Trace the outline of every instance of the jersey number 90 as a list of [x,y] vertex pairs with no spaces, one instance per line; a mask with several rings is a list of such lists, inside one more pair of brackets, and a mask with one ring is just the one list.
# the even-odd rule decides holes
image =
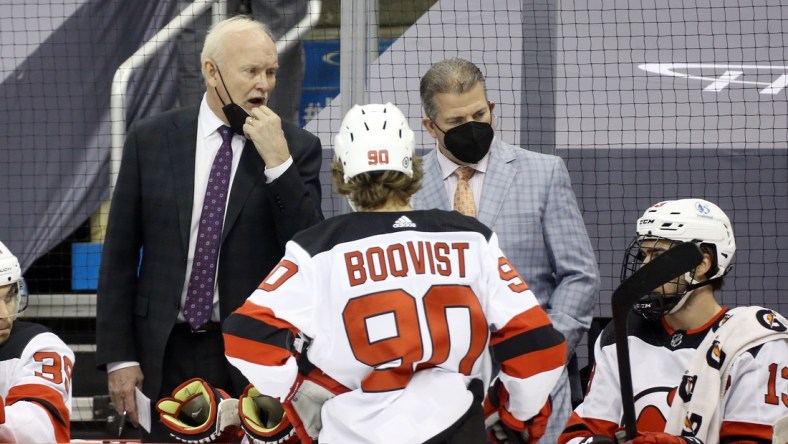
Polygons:
[[[431,287],[422,299],[423,310],[428,331],[422,334],[417,306],[418,300],[401,289],[370,294],[350,299],[343,312],[343,318],[350,345],[357,360],[375,369],[361,381],[361,388],[367,392],[379,392],[403,389],[417,370],[442,365],[466,375],[470,374],[473,366],[486,347],[488,335],[488,326],[478,299],[470,287],[457,285],[439,285]],[[380,339],[373,339],[378,332],[370,331],[367,321],[384,316],[392,322],[396,334]],[[460,341],[451,341],[450,330],[467,329],[467,349],[452,350]],[[456,320],[452,321],[447,312],[449,308],[465,310],[467,314],[468,324]],[[432,353],[430,359],[424,360],[424,340],[430,341]],[[461,354],[462,358],[456,364],[448,362],[451,351],[453,356]]]

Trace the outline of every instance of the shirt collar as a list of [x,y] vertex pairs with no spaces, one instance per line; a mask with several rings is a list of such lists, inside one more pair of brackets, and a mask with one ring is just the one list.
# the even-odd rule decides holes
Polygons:
[[[461,166],[455,163],[444,155],[436,145],[437,158],[442,174],[442,179],[445,180],[454,173],[457,168]],[[490,151],[476,164],[468,164],[472,167],[479,173],[485,173],[488,165],[491,153],[495,146],[495,138],[491,143]]]
[[198,127],[204,132],[201,135],[203,139],[209,137],[218,130],[221,126],[226,125],[213,111],[207,104],[206,94],[204,94],[200,105]]

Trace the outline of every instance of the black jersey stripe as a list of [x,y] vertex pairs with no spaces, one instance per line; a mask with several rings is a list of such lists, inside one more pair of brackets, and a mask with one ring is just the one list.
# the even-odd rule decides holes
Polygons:
[[48,401],[40,398],[28,397],[23,398],[19,398],[16,402],[22,401],[27,402],[36,403],[49,412],[53,419],[63,426],[67,425],[65,420],[55,406]]
[[[451,232],[476,232],[482,234],[488,241],[492,234],[492,230],[474,218],[462,215],[454,211],[430,210],[422,211],[386,212],[367,212],[347,214],[330,218],[295,235],[292,240],[303,248],[312,256],[331,250],[336,245],[378,235],[407,231],[444,233]],[[403,215],[412,221],[415,227],[393,227]]]
[[492,352],[494,357],[497,362],[501,363],[513,358],[530,353],[551,348],[564,342],[564,336],[550,325],[545,325],[514,336],[492,347]]
[[[689,334],[685,331],[678,331],[673,334],[668,333],[660,320],[648,320],[634,313],[630,313],[627,322],[628,336],[637,338],[650,345],[657,347],[664,347],[672,350],[685,349],[696,349],[701,343],[712,326],[700,331]],[[605,328],[601,334],[600,339],[602,348],[615,344],[615,336],[613,326],[611,321]],[[682,334],[681,341],[673,344],[671,342],[675,334]]]
[[293,350],[294,335],[289,329],[281,329],[261,321],[242,314],[233,313],[223,322],[223,329],[224,333],[241,338],[278,347],[289,351]]

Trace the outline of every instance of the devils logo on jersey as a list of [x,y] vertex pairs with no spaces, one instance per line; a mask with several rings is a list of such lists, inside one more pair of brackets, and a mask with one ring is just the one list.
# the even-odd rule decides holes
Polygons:
[[719,341],[715,340],[712,345],[709,349],[706,356],[708,365],[717,370],[721,369],[726,357],[725,353],[721,350]]
[[697,375],[683,375],[681,384],[678,389],[678,393],[681,398],[685,403],[690,401],[694,390],[697,379]]
[[756,317],[759,323],[768,329],[778,332],[782,332],[787,331],[788,327],[781,322],[772,310],[764,309],[765,310],[760,310],[756,313]]

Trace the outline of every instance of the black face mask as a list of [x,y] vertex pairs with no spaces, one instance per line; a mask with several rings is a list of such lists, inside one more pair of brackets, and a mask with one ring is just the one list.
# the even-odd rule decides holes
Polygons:
[[221,96],[216,88],[215,89],[220,100],[223,105],[222,109],[233,131],[240,135],[245,136],[243,129],[244,124],[249,115],[242,107],[234,102],[224,82],[222,75],[217,66],[217,71],[224,87],[227,92],[231,102],[226,105],[221,97]]
[[480,161],[489,151],[494,135],[494,131],[491,124],[485,122],[469,121],[444,132],[436,123],[435,127],[445,134],[444,143],[446,147],[452,155],[462,162],[474,164]]

